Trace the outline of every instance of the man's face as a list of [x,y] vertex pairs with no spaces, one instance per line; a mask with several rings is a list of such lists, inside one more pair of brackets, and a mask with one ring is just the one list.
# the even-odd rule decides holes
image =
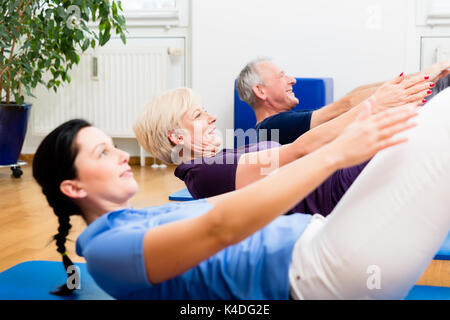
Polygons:
[[292,87],[296,82],[295,78],[288,76],[282,69],[272,62],[268,61],[263,61],[258,64],[259,71],[265,84],[261,87],[268,103],[273,107],[282,111],[292,110],[299,102],[292,91]]

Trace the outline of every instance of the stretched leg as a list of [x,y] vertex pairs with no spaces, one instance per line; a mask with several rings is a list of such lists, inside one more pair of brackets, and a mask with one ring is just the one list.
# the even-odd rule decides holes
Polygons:
[[382,151],[374,157],[343,197],[331,214],[326,218],[316,215],[300,239],[296,242],[289,274],[293,297],[308,299],[400,299],[404,298],[423,273],[446,237],[450,228],[450,103],[450,88],[442,92],[421,110],[416,120],[418,126],[402,134],[410,138],[407,143]]
[[292,212],[311,214],[319,213],[323,216],[326,216],[331,213],[334,208],[367,164],[367,162],[362,164],[348,168],[343,169],[336,172],[326,180],[317,188],[295,206],[291,211]]

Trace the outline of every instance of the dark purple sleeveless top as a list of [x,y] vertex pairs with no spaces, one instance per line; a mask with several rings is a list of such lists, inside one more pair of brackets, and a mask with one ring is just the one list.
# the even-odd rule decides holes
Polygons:
[[[235,190],[235,185],[236,173],[239,159],[242,154],[281,146],[280,144],[270,141],[265,141],[255,144],[249,145],[236,149],[224,149],[213,157],[199,158],[184,163],[178,166],[174,173],[179,179],[183,180],[192,196],[196,199],[207,198],[229,192]],[[344,194],[363,169],[367,163],[340,170],[338,170],[292,209],[287,213],[297,212],[310,214],[319,213],[324,216],[328,215],[333,209]]]

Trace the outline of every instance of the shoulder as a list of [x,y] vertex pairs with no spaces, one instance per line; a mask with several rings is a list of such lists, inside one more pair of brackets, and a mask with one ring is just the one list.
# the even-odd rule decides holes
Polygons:
[[77,254],[85,258],[89,272],[99,286],[109,294],[116,298],[124,297],[132,291],[150,286],[143,266],[143,240],[148,227],[145,223],[141,223],[143,218],[138,211],[131,211],[124,212],[111,212],[99,218],[89,225],[77,239]]
[[174,175],[180,179],[183,180],[185,180],[186,176],[192,169],[196,168],[196,164],[190,163],[191,162],[186,162],[177,166],[174,172]]
[[285,123],[302,121],[310,121],[311,116],[313,112],[314,111],[308,110],[290,110],[292,111],[287,111],[276,114],[269,117],[260,122],[257,126],[257,128],[263,128],[268,127],[272,125],[276,125],[279,123]]

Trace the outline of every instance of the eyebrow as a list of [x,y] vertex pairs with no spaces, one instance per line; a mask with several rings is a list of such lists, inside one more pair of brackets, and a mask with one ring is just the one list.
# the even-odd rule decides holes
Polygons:
[[198,107],[192,111],[192,117],[194,117],[195,113],[198,111],[200,111],[200,114],[202,112],[202,108],[200,107]]
[[97,144],[93,149],[91,153],[95,153],[98,148],[102,146],[104,146],[108,143],[105,142],[104,142]]
[[[93,148],[93,149],[91,153],[95,153],[98,147],[103,146],[105,146],[109,144],[106,142],[102,142],[98,144]],[[112,145],[114,145],[113,142],[113,141],[110,137],[110,141]]]

